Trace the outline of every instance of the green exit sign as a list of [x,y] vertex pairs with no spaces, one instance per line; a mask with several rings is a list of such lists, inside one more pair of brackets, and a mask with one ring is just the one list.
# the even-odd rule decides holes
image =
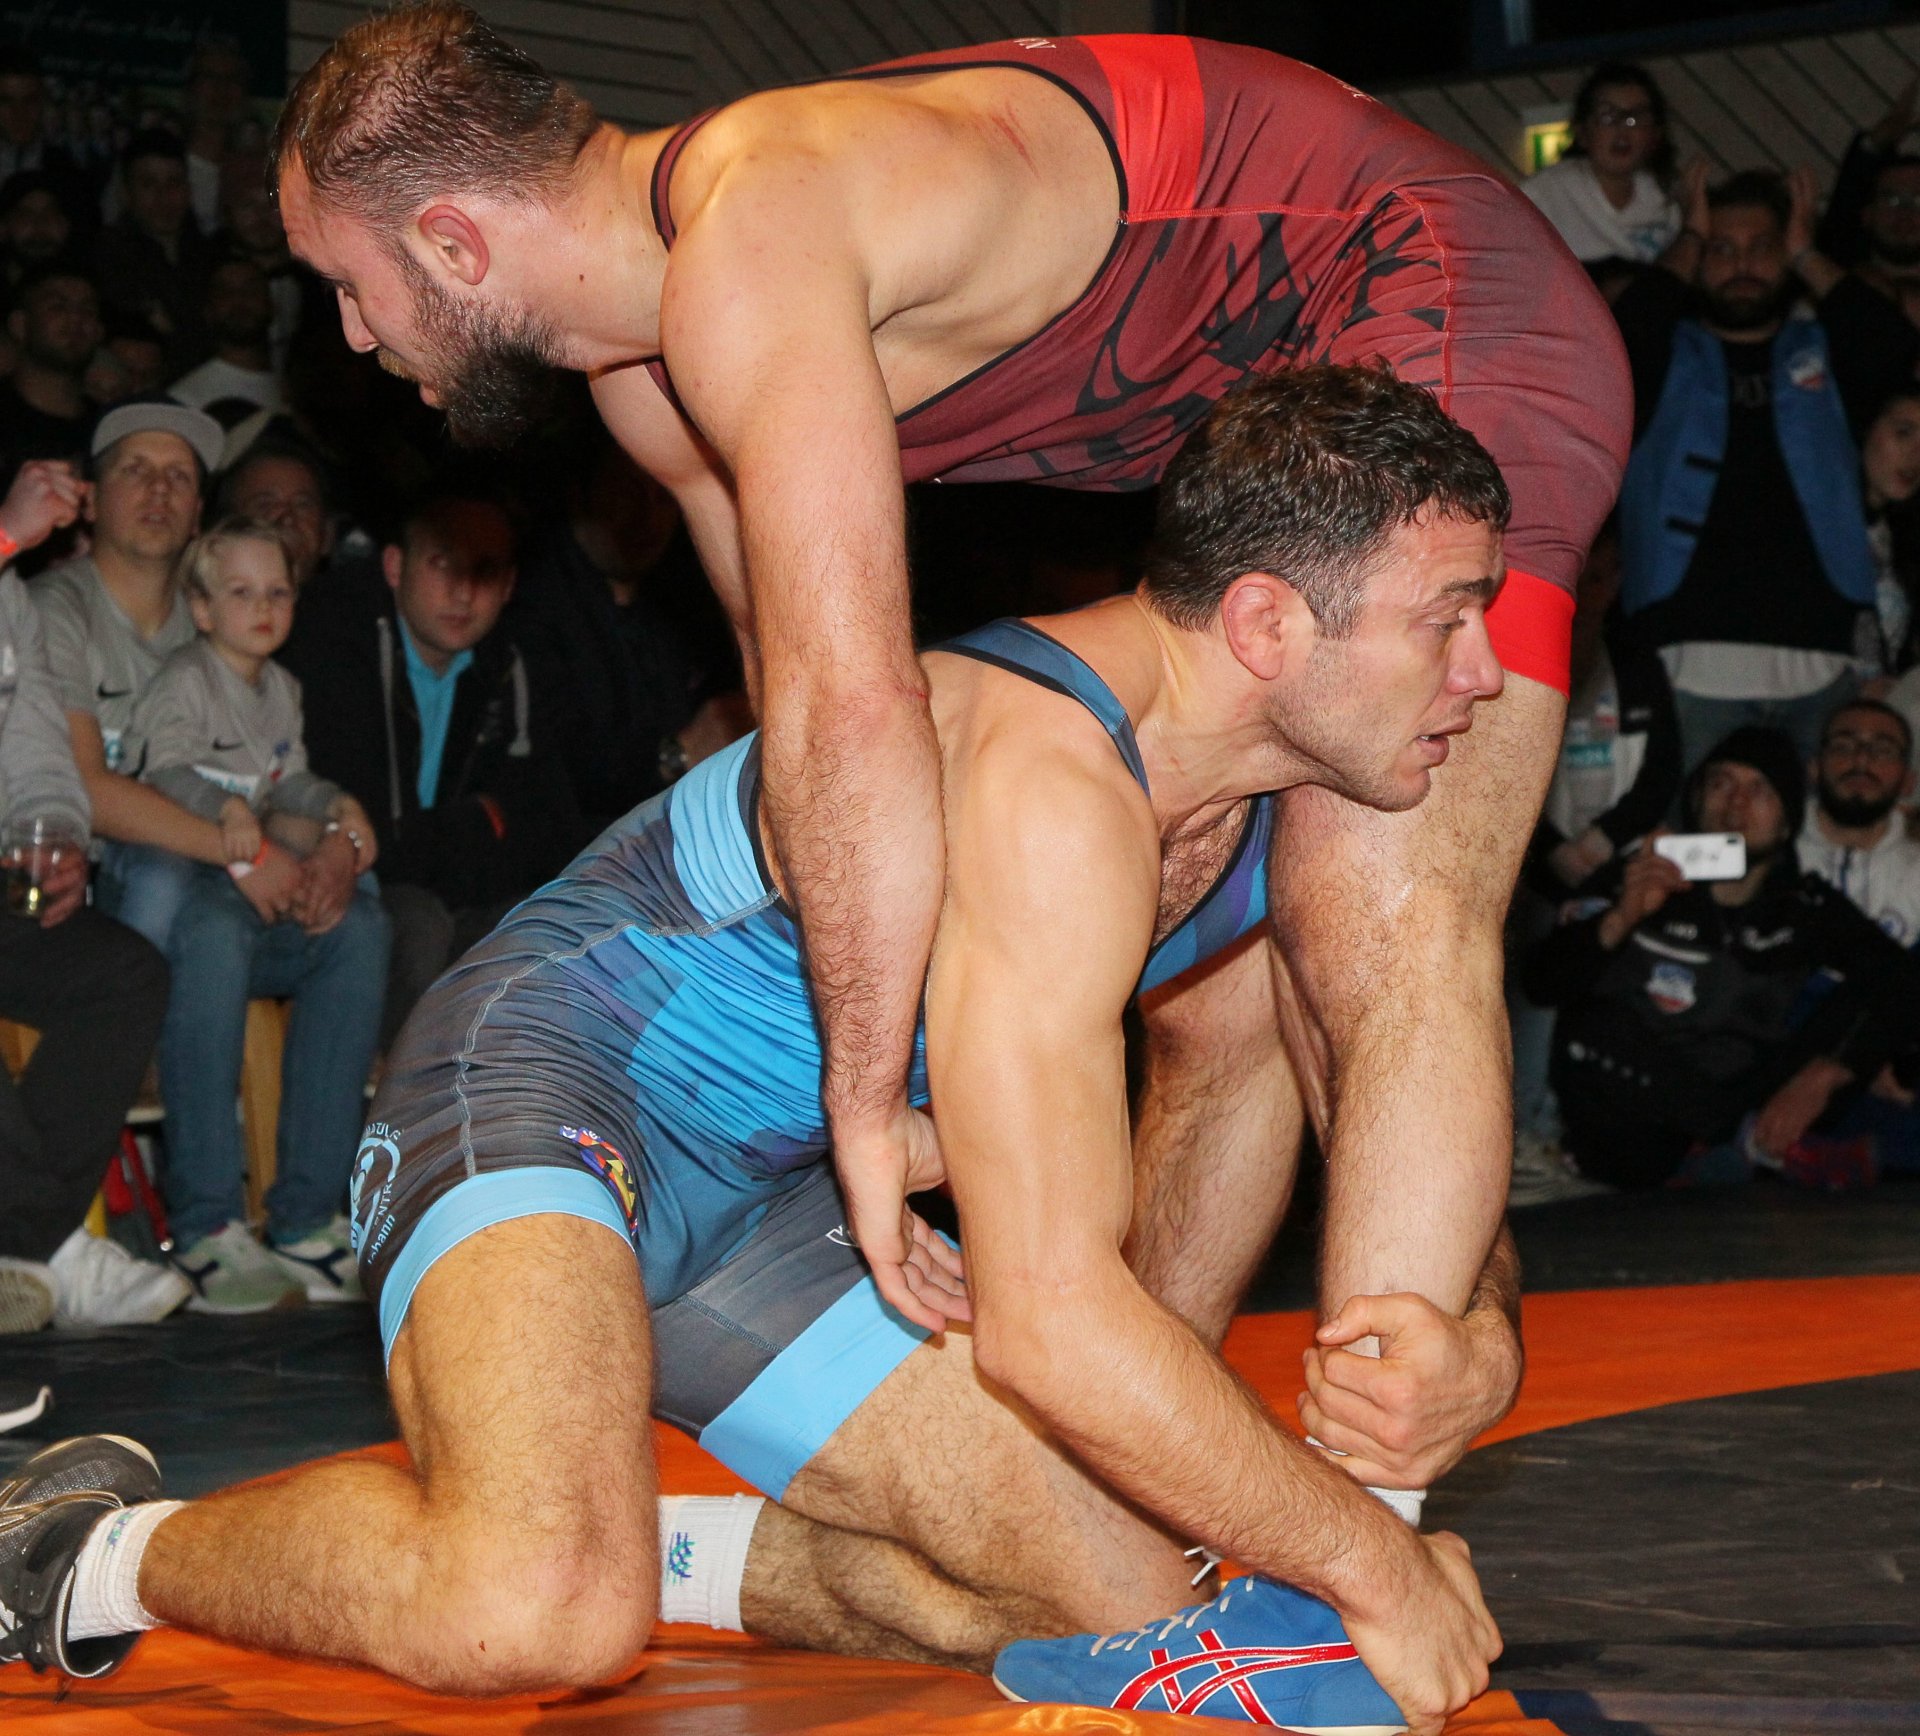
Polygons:
[[1536,172],[1559,161],[1572,143],[1571,121],[1565,119],[1527,124],[1524,133],[1523,155],[1527,173]]

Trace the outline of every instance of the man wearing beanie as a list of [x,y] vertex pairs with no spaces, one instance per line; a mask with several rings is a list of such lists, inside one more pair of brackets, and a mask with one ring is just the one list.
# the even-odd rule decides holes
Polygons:
[[1553,1069],[1570,1151],[1582,1174],[1624,1188],[1656,1187],[1681,1171],[1738,1175],[1752,1161],[1825,1182],[1835,1154],[1831,1145],[1808,1136],[1836,1099],[1873,1075],[1898,1044],[1901,1020],[1916,1003],[1917,966],[1841,894],[1800,868],[1793,844],[1805,817],[1806,774],[1790,740],[1778,731],[1748,726],[1727,736],[1692,773],[1684,799],[1689,830],[1740,834],[1745,839],[1747,871],[1737,879],[1692,883],[1649,843],[1600,883],[1532,953],[1524,976],[1529,996],[1560,1008]]

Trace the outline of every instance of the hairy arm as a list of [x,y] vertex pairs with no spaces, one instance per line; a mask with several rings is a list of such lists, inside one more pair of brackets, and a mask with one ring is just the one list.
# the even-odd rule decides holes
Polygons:
[[1333,1465],[1296,1441],[1187,1323],[1143,1289],[1121,1253],[1133,1207],[1121,1014],[1152,933],[1158,882],[1158,841],[1136,793],[1088,776],[1054,775],[1025,754],[1012,766],[975,765],[949,816],[952,879],[928,986],[928,1057],[932,1088],[968,1252],[976,1358],[984,1374],[1011,1389],[1095,1471],[1173,1528],[1222,1554],[1323,1595],[1343,1613],[1360,1652],[1421,1732],[1480,1688],[1497,1640],[1456,1538],[1421,1539]]
[[[734,485],[749,667],[757,670],[769,826],[799,917],[828,1059],[822,1091],[853,1229],[889,1301],[925,1325],[943,1324],[944,1310],[915,1279],[913,1223],[903,1192],[911,1128],[905,1081],[944,872],[937,751],[911,635],[900,461],[891,405],[872,345],[869,283],[842,191],[802,154],[790,154],[780,171],[722,180],[680,231],[662,295],[662,345],[684,404]],[[698,506],[688,512],[704,557],[711,543]]]
[[[1304,1111],[1280,1035],[1270,941],[1255,938],[1158,992],[1142,1005],[1147,1035],[1145,1079],[1134,1130],[1135,1213],[1125,1246],[1129,1264],[1151,1294],[1186,1318],[1216,1348],[1285,1211],[1295,1174]],[[1449,1316],[1416,1297],[1363,1298],[1391,1338],[1384,1362],[1338,1350],[1367,1324],[1357,1307],[1321,1329],[1321,1347],[1308,1354],[1303,1419],[1315,1437],[1352,1455],[1341,1467],[1364,1483],[1419,1488],[1452,1467],[1473,1439],[1512,1408],[1521,1372],[1518,1253],[1503,1225],[1462,1317]]]
[[1295,1182],[1304,1115],[1291,1064],[1280,1039],[1269,940],[1255,934],[1231,951],[1156,991],[1141,1003],[1146,1035],[1144,1077],[1135,1112],[1132,1149],[1134,1209],[1124,1248],[1129,1265],[1148,1293],[1186,1320],[1208,1346],[1220,1346],[1238,1303],[1281,1223]]

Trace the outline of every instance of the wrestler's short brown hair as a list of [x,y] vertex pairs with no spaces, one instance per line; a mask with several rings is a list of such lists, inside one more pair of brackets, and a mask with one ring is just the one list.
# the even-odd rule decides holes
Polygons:
[[527,199],[550,197],[562,187],[598,123],[591,105],[502,38],[469,7],[450,0],[417,0],[351,26],[302,76],[284,105],[274,136],[268,172],[275,183],[296,158],[321,201],[386,231],[400,230],[436,197],[472,192]]
[[1216,404],[1166,471],[1141,593],[1169,621],[1195,629],[1209,626],[1229,585],[1248,572],[1267,572],[1291,584],[1306,599],[1322,631],[1336,638],[1351,633],[1361,612],[1368,570],[1395,529],[1427,513],[1506,530],[1511,499],[1495,460],[1425,389],[1400,380],[1384,367],[1322,364],[1284,370],[1240,386]]

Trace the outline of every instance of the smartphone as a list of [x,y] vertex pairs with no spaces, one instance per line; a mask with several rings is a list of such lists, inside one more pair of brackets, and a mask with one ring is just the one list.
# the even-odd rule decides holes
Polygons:
[[1656,853],[1674,862],[1689,882],[1711,882],[1736,880],[1744,877],[1748,869],[1745,840],[1741,833],[1717,833],[1674,834],[1658,838],[1653,845]]

